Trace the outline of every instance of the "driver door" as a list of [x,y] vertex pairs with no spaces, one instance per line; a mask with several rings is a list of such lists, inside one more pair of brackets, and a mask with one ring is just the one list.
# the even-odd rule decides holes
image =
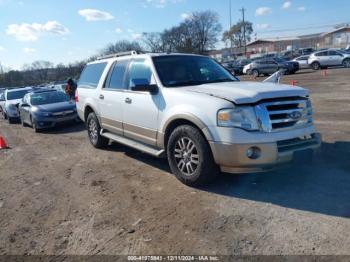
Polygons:
[[151,94],[151,92],[145,91],[133,91],[132,87],[136,85],[145,85],[156,84],[151,65],[153,64],[150,58],[141,58],[139,59],[133,59],[130,64],[128,73],[126,79],[126,81],[128,88],[124,93],[123,106],[123,124],[124,136],[152,146],[156,146],[158,127],[158,116],[159,112],[160,90],[158,90],[157,94]]

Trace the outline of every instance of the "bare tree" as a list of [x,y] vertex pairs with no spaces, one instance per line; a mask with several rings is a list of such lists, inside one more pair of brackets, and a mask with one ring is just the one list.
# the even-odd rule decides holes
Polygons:
[[150,33],[143,33],[142,38],[145,45],[146,45],[146,49],[148,49],[148,51],[155,52],[165,52],[166,50],[164,42],[162,33],[152,32]]
[[141,51],[142,49],[139,43],[135,41],[130,42],[130,41],[125,40],[121,40],[113,44],[114,43],[109,44],[104,48],[100,51],[100,55],[107,55],[116,53],[121,52],[131,51],[133,50],[137,51]]
[[[232,42],[235,47],[243,47],[244,45],[244,38],[248,43],[251,39],[251,36],[253,32],[253,28],[252,23],[247,21],[246,20],[244,24],[242,23],[244,22],[240,21],[239,22],[231,27],[230,30],[224,32],[223,34],[223,38],[222,40],[227,43],[228,43]],[[244,32],[243,28],[245,27],[245,38],[244,37]]]

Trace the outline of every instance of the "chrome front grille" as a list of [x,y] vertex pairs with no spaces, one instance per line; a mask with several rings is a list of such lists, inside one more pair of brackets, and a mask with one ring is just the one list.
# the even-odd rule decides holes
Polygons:
[[291,98],[289,99],[283,99],[263,102],[255,107],[256,114],[263,131],[267,132],[271,132],[280,131],[288,129],[293,129],[309,125],[313,123],[312,114],[312,108],[310,100],[306,98]]

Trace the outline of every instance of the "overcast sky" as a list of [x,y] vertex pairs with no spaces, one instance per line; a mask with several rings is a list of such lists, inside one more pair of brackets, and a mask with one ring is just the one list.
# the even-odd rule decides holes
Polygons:
[[[226,30],[229,25],[229,0],[73,0],[0,0],[0,62],[13,68],[20,69],[24,63],[29,63],[35,60],[47,60],[57,63],[67,63],[86,58],[95,53],[109,43],[123,39],[136,40],[140,38],[142,32],[156,32],[177,24],[187,17],[192,11],[210,10],[218,12],[220,16],[220,21]],[[329,30],[335,23],[349,22],[350,1],[344,0],[321,1],[317,0],[293,0],[289,1],[273,0],[232,0],[232,19],[234,23],[241,18],[241,14],[238,10],[243,6],[247,9],[246,18],[253,23],[258,38],[269,37],[293,36]]]

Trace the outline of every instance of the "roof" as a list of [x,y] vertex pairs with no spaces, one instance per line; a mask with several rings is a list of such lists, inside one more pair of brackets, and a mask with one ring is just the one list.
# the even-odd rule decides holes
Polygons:
[[185,56],[204,56],[202,55],[187,53],[133,53],[133,50],[132,52],[128,52],[118,53],[103,57],[101,57],[96,60],[89,63],[87,64],[90,64],[99,63],[103,61],[106,62],[110,61],[114,61],[118,59],[125,58],[125,59],[136,58],[156,57],[163,56],[180,56],[178,55]]
[[12,92],[24,90],[32,90],[32,87],[23,87],[25,88],[21,88],[7,89],[6,91],[7,93]]
[[343,26],[335,29],[329,32],[323,33],[323,35],[326,35],[338,32],[339,31],[346,30],[350,30],[350,26],[348,25],[344,26]]
[[296,36],[292,37],[281,37],[271,38],[257,39],[247,44],[247,46],[255,44],[258,42],[268,42],[272,43],[280,41],[287,41],[300,40],[304,39],[320,37],[330,34],[340,31],[345,30],[350,30],[350,26],[348,25],[346,25],[332,30],[328,32],[311,34],[305,35]]

